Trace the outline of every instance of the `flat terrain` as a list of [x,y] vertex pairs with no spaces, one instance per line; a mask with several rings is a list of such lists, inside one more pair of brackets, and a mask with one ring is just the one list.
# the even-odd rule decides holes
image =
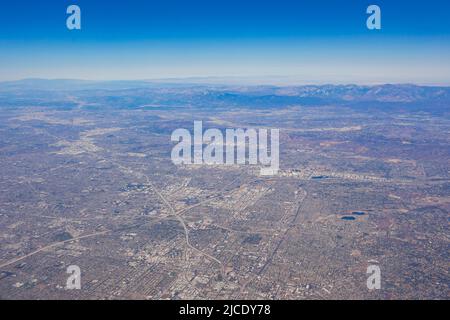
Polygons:
[[[0,299],[395,299],[449,299],[450,125],[448,88],[429,95],[425,88],[386,86],[375,93],[355,92],[359,88],[212,88],[205,86],[163,86],[159,87],[56,89],[0,87]],[[193,131],[193,120],[202,120],[206,128],[280,128],[280,173],[274,177],[259,176],[259,167],[250,165],[220,166],[175,166],[169,157],[174,144],[170,140],[171,132],[179,127]],[[65,290],[68,265],[78,265],[81,269],[82,290]],[[368,265],[378,265],[381,270],[381,290],[367,290]],[[324,99],[328,91],[348,90],[337,98]],[[444,90],[445,100],[436,98],[440,91]]]

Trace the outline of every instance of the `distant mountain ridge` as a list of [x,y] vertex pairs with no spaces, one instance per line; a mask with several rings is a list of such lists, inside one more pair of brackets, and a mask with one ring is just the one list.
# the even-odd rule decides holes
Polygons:
[[225,90],[242,94],[244,92],[251,95],[274,94],[284,96],[334,98],[351,101],[356,99],[365,100],[375,100],[393,102],[407,102],[426,99],[450,99],[450,87],[440,86],[422,86],[410,84],[354,85],[356,84],[340,85],[334,85],[330,84],[318,85],[278,86],[266,85],[261,86],[251,85],[245,86],[239,85],[199,84],[187,82],[185,83],[179,82],[173,83],[154,80],[97,81],[83,80],[59,79],[25,79],[16,81],[0,82],[0,91],[17,90],[37,90],[52,91],[57,90],[68,91],[91,90],[110,90],[170,88],[189,88],[194,91],[201,89],[210,88],[212,92]]
[[65,95],[75,95],[90,103],[106,106],[133,108],[145,105],[176,106],[188,105],[210,107],[261,107],[265,108],[301,105],[310,106],[331,104],[362,108],[370,107],[389,108],[396,107],[430,111],[449,112],[450,108],[450,87],[428,86],[421,86],[410,84],[356,85],[333,85],[329,84],[319,85],[284,86],[262,85],[233,85],[159,82],[155,81],[91,81],[62,79],[56,80],[34,79],[26,79],[21,81],[0,82],[0,105],[39,105],[40,98],[50,96],[63,103]]

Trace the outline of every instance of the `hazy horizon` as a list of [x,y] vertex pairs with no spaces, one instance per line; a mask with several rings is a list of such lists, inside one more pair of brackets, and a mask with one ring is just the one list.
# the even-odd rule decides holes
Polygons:
[[403,82],[351,82],[339,81],[335,82],[329,81],[303,81],[289,77],[278,77],[272,76],[254,78],[242,76],[238,77],[226,76],[206,77],[199,76],[195,77],[181,77],[159,78],[125,79],[116,78],[108,79],[93,79],[71,78],[47,78],[35,77],[6,80],[0,80],[0,84],[33,81],[66,81],[99,83],[120,82],[147,82],[150,84],[164,84],[207,85],[244,86],[325,86],[329,85],[334,86],[376,86],[391,85],[398,86],[439,87],[450,87],[450,83],[425,83]]

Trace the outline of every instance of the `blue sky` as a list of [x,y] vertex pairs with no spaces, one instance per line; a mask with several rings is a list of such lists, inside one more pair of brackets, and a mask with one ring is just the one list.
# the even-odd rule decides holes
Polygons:
[[[450,0],[409,1],[403,0],[378,1],[352,0],[274,0],[270,1],[236,0],[146,0],[111,1],[91,0],[25,1],[15,0],[0,5],[0,81],[34,77],[49,78],[110,79],[147,79],[181,77],[243,77],[256,82],[279,81],[289,83],[366,83],[401,82],[450,85]],[[366,27],[366,7],[371,4],[380,5],[382,13],[382,30],[369,31]],[[66,28],[66,7],[71,4],[78,4],[82,12],[82,30],[70,31]]]

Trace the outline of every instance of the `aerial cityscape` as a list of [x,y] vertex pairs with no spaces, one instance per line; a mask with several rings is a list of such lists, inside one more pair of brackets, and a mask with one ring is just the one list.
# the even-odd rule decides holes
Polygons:
[[100,1],[19,1],[2,5],[0,11],[0,300],[405,300],[448,300],[450,296],[450,32],[449,1],[429,0],[426,5],[403,0],[366,3],[359,1],[290,1],[201,1],[115,1],[106,5]]
[[[448,298],[449,288],[448,270],[450,121],[449,116],[450,88],[385,85],[371,87],[357,86],[243,87],[141,83],[141,88],[130,89],[128,83],[65,83],[66,88],[39,94],[53,81],[30,80],[3,84],[0,89],[2,108],[0,116],[1,144],[1,207],[0,298],[76,299],[80,298],[133,299],[343,299]],[[204,127],[225,128],[280,127],[280,170],[275,176],[261,176],[258,165],[174,165],[170,159],[172,131],[177,128],[191,128],[195,119],[203,119]],[[71,265],[79,266],[82,272],[82,290],[66,290],[67,267]],[[367,265],[378,265],[382,271],[382,290],[367,290]]]

